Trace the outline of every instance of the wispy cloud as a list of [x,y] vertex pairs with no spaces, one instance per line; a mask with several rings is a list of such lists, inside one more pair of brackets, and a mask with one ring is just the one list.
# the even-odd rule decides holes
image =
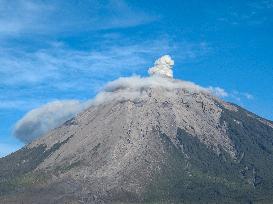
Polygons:
[[12,1],[6,0],[2,0],[0,3],[0,25],[1,23],[0,31],[1,35],[7,35],[23,33],[29,33],[40,30],[42,33],[45,21],[48,17],[50,13],[54,11],[54,8],[41,2],[29,0],[16,0]]
[[111,45],[99,50],[80,51],[66,47],[54,47],[47,49],[43,49],[33,52],[29,52],[6,49],[0,50],[0,84],[12,86],[12,85],[29,84],[34,85],[41,84],[45,82],[50,82],[48,86],[60,87],[65,86],[65,82],[72,83],[81,80],[81,81],[78,85],[80,86],[84,79],[88,79],[88,81],[97,80],[104,78],[121,76],[119,75],[127,71],[133,72],[141,69],[141,65],[147,63],[147,56],[152,56],[159,52],[167,52],[170,50],[170,46],[167,41],[155,40],[150,42],[145,42],[134,44],[120,45]]
[[245,92],[240,92],[236,90],[232,90],[234,91],[230,91],[232,92],[229,94],[231,99],[235,100],[239,102],[242,100],[253,100],[255,98],[252,94]]
[[273,0],[260,0],[262,1],[253,2],[249,3],[250,6],[256,9],[263,9],[261,10],[266,9],[272,9],[273,7]]
[[229,96],[229,93],[225,92],[227,91],[225,90],[224,89],[219,87],[215,87],[209,86],[208,89],[211,93],[219,97],[220,97],[224,98]]
[[33,35],[35,34],[48,35],[62,32],[86,31],[90,31],[108,29],[129,27],[136,26],[152,22],[158,18],[157,16],[142,12],[136,8],[134,9],[128,6],[124,0],[111,0],[105,1],[93,0],[89,1],[85,0],[80,2],[76,1],[44,1],[40,0],[36,1],[32,0],[16,0],[12,1],[6,0],[0,0],[0,34],[8,36],[22,34],[29,34]]
[[252,26],[259,25],[264,23],[269,22],[270,18],[269,19],[267,14],[266,16],[267,10],[271,11],[269,10],[273,9],[273,1],[271,0],[261,0],[259,1],[247,1],[243,3],[244,7],[243,12],[241,8],[242,7],[229,6],[231,7],[226,8],[226,9],[222,16],[218,18],[218,21],[222,23],[226,23],[230,25],[237,26],[245,25]]
[[247,93],[243,93],[243,97],[244,95],[247,99],[251,100],[255,98],[254,97],[252,94]]
[[247,92],[241,92],[236,90],[230,91],[228,91],[223,88],[219,87],[215,87],[209,86],[207,89],[213,94],[217,96],[222,98],[229,99],[237,101],[246,100],[253,100],[254,98],[255,97],[251,94]]
[[41,101],[33,100],[1,100],[0,98],[0,110],[5,110],[9,109],[12,110],[28,110],[40,105],[41,105]]
[[28,111],[42,104],[59,99],[86,99],[98,92],[104,83],[120,76],[130,75],[133,73],[145,73],[145,67],[151,66],[155,56],[159,54],[169,53],[173,48],[169,41],[161,38],[142,42],[133,42],[127,41],[121,36],[117,36],[119,41],[123,40],[124,43],[118,45],[114,43],[105,42],[101,42],[101,46],[95,49],[82,50],[74,49],[61,42],[51,42],[48,48],[33,50],[28,50],[12,48],[0,48],[0,110],[8,109]]

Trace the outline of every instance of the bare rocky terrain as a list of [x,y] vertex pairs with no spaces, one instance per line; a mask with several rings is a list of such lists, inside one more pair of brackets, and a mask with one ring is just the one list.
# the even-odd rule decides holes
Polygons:
[[[18,151],[0,160],[0,203],[137,203],[273,203],[273,181],[273,123],[249,112],[236,105],[225,102],[198,86],[177,80],[169,79],[161,79],[161,85],[157,84],[158,78],[130,79],[124,78],[107,86],[96,98],[87,109],[62,125]],[[129,86],[136,81],[138,85]]]

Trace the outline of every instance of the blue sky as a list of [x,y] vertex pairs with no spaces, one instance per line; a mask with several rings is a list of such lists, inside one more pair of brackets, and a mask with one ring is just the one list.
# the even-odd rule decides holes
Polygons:
[[51,101],[69,99],[84,100],[92,98],[100,89],[103,84],[121,76],[128,76],[135,74],[146,76],[147,68],[152,66],[155,59],[164,54],[170,54],[175,61],[174,74],[175,78],[192,81],[202,86],[222,87],[227,94],[224,99],[238,104],[268,119],[273,120],[273,9],[273,0],[224,0],[220,1],[212,0],[197,1],[171,0],[166,1],[144,0],[133,1],[119,0],[66,0],[0,0],[0,156],[3,156],[21,147],[24,144],[11,135],[16,122],[29,111]]

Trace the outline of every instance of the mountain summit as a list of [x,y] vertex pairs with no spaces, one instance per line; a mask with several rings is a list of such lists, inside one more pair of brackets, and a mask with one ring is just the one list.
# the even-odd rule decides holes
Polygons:
[[144,78],[136,77],[121,78],[107,84],[86,109],[75,117],[14,153],[0,160],[0,203],[143,203],[273,203],[273,181],[273,123],[254,114],[234,104],[228,103],[212,95],[209,90],[189,82],[173,79],[172,67],[175,62],[168,56],[162,56],[149,71],[152,76]]

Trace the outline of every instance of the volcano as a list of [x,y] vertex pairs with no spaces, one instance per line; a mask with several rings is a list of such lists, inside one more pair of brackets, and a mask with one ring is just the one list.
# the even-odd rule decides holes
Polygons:
[[[234,104],[223,101],[206,89],[192,83],[172,78],[172,73],[168,72],[173,62],[165,57],[157,62],[156,66],[160,65],[159,74],[152,68],[154,75],[146,78],[136,77],[121,78],[108,84],[100,94],[91,102],[90,106],[70,120],[27,145],[18,151],[0,159],[0,203],[123,203],[273,203],[273,123],[254,114]],[[168,77],[163,77],[164,73],[168,73]]]

